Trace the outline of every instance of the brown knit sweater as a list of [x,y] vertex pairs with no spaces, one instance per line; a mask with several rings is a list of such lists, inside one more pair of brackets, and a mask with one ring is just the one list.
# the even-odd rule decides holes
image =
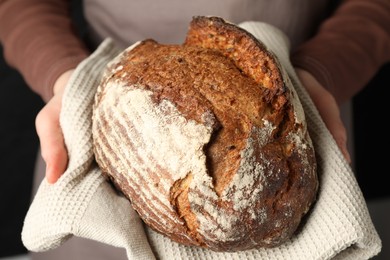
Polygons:
[[[273,5],[264,11],[264,7],[271,1],[231,0],[223,0],[223,9],[216,0],[214,5],[209,4],[205,10],[214,14],[213,10],[232,9],[231,16],[223,17],[236,23],[246,20],[262,20],[281,28],[291,39],[293,48],[292,57],[293,64],[310,72],[341,102],[351,97],[364,87],[382,65],[390,61],[390,0],[344,0],[337,10],[331,16],[326,17],[326,5],[332,1],[291,0],[287,1],[272,1]],[[90,52],[78,37],[70,19],[70,2],[65,0],[0,0],[0,41],[3,46],[8,63],[19,70],[31,88],[47,100],[52,96],[52,88],[56,79],[66,70],[76,67]],[[174,21],[186,30],[187,24],[179,24],[183,19],[172,19],[176,16],[190,15],[190,10],[195,10],[193,15],[203,15],[201,7],[193,6],[199,2],[187,2],[175,0],[164,1],[164,9],[150,4],[145,12],[147,2],[152,0],[138,2],[115,0],[109,1],[101,0],[85,1],[85,10],[97,42],[108,35],[120,43],[130,45],[132,40],[142,40],[144,36],[156,38],[152,35],[139,33],[152,28],[166,36],[175,31]],[[187,8],[187,11],[177,12],[181,8],[180,3]],[[125,39],[120,37],[119,30],[124,30]],[[199,1],[201,6],[212,2],[208,1]],[[310,19],[301,19],[303,15],[310,15]],[[315,29],[313,37],[309,37],[312,29]],[[179,29],[172,39],[181,33]],[[165,16],[156,16],[165,12]],[[133,21],[130,17],[138,19]]]

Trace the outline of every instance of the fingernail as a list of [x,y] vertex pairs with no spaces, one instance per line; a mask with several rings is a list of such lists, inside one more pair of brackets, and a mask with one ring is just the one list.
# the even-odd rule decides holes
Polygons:
[[351,157],[347,149],[343,149],[343,153],[345,158],[350,165],[351,163]]
[[45,175],[46,180],[50,183],[53,183],[51,179],[51,167],[48,163],[46,166]]

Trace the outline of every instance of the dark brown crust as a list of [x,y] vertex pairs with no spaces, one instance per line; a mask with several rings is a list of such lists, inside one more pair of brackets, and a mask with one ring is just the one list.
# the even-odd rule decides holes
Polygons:
[[269,90],[266,97],[270,100],[276,95],[281,95],[285,92],[285,88],[279,67],[273,54],[268,51],[266,47],[251,34],[237,26],[229,23],[219,17],[213,17],[195,16],[191,22],[184,45],[198,46],[198,47],[217,50],[230,59],[234,61],[237,67],[241,69],[244,73]]
[[[252,130],[263,127],[265,121],[276,127],[263,146],[254,146],[254,156],[253,160],[263,165],[266,175],[262,177],[254,177],[254,187],[262,185],[263,189],[257,199],[255,204],[242,210],[234,210],[234,202],[219,199],[213,202],[221,209],[237,217],[242,220],[231,227],[231,233],[236,233],[241,238],[228,241],[210,239],[215,234],[209,233],[200,234],[196,211],[189,198],[190,193],[203,196],[199,190],[189,188],[194,173],[188,173],[187,177],[171,184],[169,195],[173,211],[166,209],[170,216],[177,219],[175,226],[164,226],[159,222],[160,212],[151,212],[144,209],[144,201],[139,200],[139,192],[144,184],[140,183],[130,185],[121,173],[104,156],[104,149],[95,144],[95,151],[99,165],[115,184],[132,202],[134,207],[149,226],[161,233],[180,243],[204,247],[217,251],[236,251],[260,247],[271,247],[279,245],[289,239],[294,233],[315,199],[318,185],[314,152],[310,139],[307,133],[299,147],[291,142],[291,135],[306,129],[304,123],[297,123],[289,91],[283,78],[281,68],[273,54],[268,51],[264,45],[246,31],[217,17],[207,17],[199,16],[194,18],[190,25],[186,40],[182,45],[162,45],[152,40],[143,41],[133,49],[122,54],[121,59],[111,67],[110,71],[118,67],[122,69],[106,75],[97,93],[94,111],[104,100],[104,85],[110,81],[122,82],[122,88],[138,88],[152,91],[154,103],[158,104],[163,100],[169,100],[188,119],[212,127],[213,131],[213,138],[204,150],[207,157],[207,166],[209,173],[213,178],[215,191],[219,197],[231,182],[240,167],[242,151],[247,145],[248,140],[258,138]],[[94,123],[99,124],[94,138],[105,139],[107,134],[101,129],[110,129],[109,121],[94,114]],[[149,172],[150,177],[157,183],[159,178],[171,179],[170,172]],[[253,217],[253,209],[263,209],[268,217],[265,221],[259,216]],[[210,114],[211,118],[205,118],[204,114]],[[115,146],[108,149],[115,152]]]

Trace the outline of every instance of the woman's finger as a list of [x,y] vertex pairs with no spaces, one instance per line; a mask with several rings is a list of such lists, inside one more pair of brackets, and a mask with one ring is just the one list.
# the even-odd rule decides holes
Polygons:
[[59,121],[59,117],[61,106],[61,95],[54,96],[38,114],[36,118],[36,127],[40,142],[42,156],[46,164],[46,178],[49,183],[55,183],[65,171],[68,162],[68,158],[63,136]]
[[305,87],[323,120],[328,129],[334,138],[337,144],[344,156],[348,163],[351,163],[351,160],[349,152],[347,148],[347,132],[343,122],[341,119],[339,107],[335,99],[314,77],[309,73],[300,69],[296,69],[297,73],[302,83]]

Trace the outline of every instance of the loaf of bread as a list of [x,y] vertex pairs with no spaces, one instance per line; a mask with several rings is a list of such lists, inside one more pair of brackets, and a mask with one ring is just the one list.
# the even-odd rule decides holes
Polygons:
[[318,183],[315,154],[307,129],[304,112],[298,97],[287,75],[275,56],[257,39],[245,30],[218,17],[197,16],[191,21],[185,42],[175,45],[162,44],[150,39],[144,40],[125,50],[109,64],[96,93],[93,109],[93,137],[96,160],[103,172],[121,193],[127,197],[144,222],[153,229],[179,243],[206,248],[216,251],[230,252],[262,247],[278,246],[292,237],[316,199]]

